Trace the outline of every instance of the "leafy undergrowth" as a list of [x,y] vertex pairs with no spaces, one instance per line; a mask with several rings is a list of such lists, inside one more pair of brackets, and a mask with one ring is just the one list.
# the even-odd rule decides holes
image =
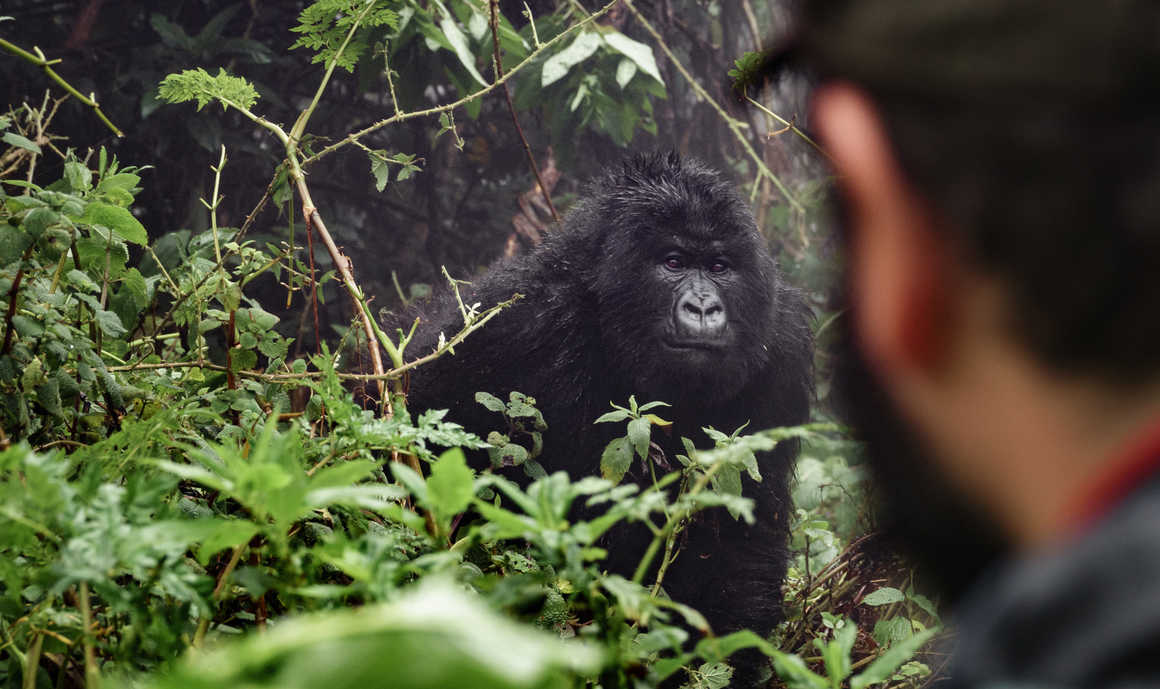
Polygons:
[[[771,659],[775,682],[797,687],[917,685],[928,675],[932,656],[914,656],[939,622],[933,605],[910,588],[905,567],[868,546],[864,483],[852,445],[823,428],[777,429],[744,436],[709,433],[719,448],[680,457],[682,468],[645,487],[617,484],[629,462],[648,461],[649,435],[664,407],[630,401],[600,419],[627,425],[585,478],[546,473],[537,460],[542,420],[529,397],[478,397],[508,427],[489,436],[494,463],[522,464],[533,482],[523,488],[496,473],[469,469],[461,449],[484,449],[484,442],[432,410],[412,416],[400,405],[388,417],[357,404],[340,370],[343,349],[294,356],[273,315],[245,293],[249,281],[269,273],[294,294],[310,282],[289,248],[235,240],[233,229],[171,233],[152,245],[129,209],[140,177],[101,152],[95,166],[69,159],[62,179],[45,187],[22,183],[20,196],[0,193],[0,311],[3,315],[0,376],[0,686],[360,687],[388,680],[392,687],[650,687],[668,679],[702,689],[727,686],[734,651],[757,647]],[[701,615],[643,578],[644,566],[699,510],[727,508],[738,520],[750,518],[751,503],[736,488],[759,452],[790,436],[807,439],[795,486],[794,560],[786,586],[787,621],[770,640],[749,632],[714,637]],[[602,571],[601,535],[617,522],[648,519],[656,526],[656,540],[634,579]],[[598,508],[588,521],[569,520],[570,507],[583,503]]]

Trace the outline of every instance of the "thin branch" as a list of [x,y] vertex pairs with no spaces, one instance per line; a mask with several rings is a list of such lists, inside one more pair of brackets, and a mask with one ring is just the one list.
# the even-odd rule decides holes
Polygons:
[[304,167],[373,132],[395,123],[416,118],[427,117],[456,109],[488,94],[504,84],[542,55],[545,51],[574,33],[580,28],[594,21],[608,12],[622,0],[612,0],[598,10],[569,27],[553,38],[542,43],[521,62],[490,84],[454,102],[425,109],[408,112],[398,112],[390,117],[370,125],[326,147],[301,162]]
[[742,131],[743,123],[732,117],[721,107],[678,59],[665,42],[657,30],[634,5],[632,0],[624,0],[624,5],[653,37],[664,53],[689,84],[696,94],[713,108],[727,125],[747,154],[754,162],[761,174],[771,180],[792,207],[804,215],[805,209],[783,183],[768,167],[760,155],[756,152],[746,136]]
[[61,59],[48,60],[38,48],[34,48],[35,54],[29,52],[5,40],[0,37],[0,48],[41,68],[48,77],[85,105],[93,109],[98,118],[118,137],[125,136],[105,115],[94,98],[84,96],[55,72],[51,66],[60,63]]
[[750,96],[746,91],[744,94],[745,99],[760,110],[765,114],[778,122],[797,135],[807,143],[828,159],[832,160],[827,152],[816,142],[801,130],[791,121],[785,119]]
[[[516,110],[506,83],[502,83],[502,89],[515,129],[522,144],[530,166],[545,201],[555,222],[560,224],[560,218],[553,203],[549,189],[544,183],[537,163],[518,119]],[[503,74],[502,62],[498,32],[499,22],[498,0],[490,0],[490,24],[493,40],[494,65],[497,82],[502,80]]]

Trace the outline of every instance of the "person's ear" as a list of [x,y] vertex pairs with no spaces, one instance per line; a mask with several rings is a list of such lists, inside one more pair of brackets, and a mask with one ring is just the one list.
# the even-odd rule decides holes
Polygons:
[[813,121],[838,175],[837,183],[846,203],[848,227],[847,250],[848,271],[846,288],[855,317],[855,330],[865,355],[881,376],[936,366],[946,343],[944,313],[947,264],[943,242],[931,232],[931,218],[926,205],[910,185],[894,155],[884,126],[871,100],[858,88],[843,83],[822,87],[813,98]]

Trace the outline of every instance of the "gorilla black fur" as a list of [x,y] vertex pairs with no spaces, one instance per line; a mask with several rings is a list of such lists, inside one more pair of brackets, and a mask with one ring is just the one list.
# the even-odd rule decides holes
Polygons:
[[[497,427],[498,417],[473,401],[475,391],[487,391],[505,398],[512,389],[534,396],[548,424],[541,461],[549,472],[563,469],[574,477],[598,472],[601,450],[624,426],[592,423],[613,402],[664,400],[673,406],[656,410],[674,423],[671,437],[652,433],[669,458],[682,451],[679,438],[684,435],[702,447],[711,446],[700,427],[709,425],[728,433],[748,422],[752,430],[806,422],[811,395],[812,346],[808,310],[798,291],[786,285],[746,203],[731,186],[702,164],[669,154],[636,157],[596,179],[559,227],[531,252],[497,264],[463,295],[465,302],[491,305],[521,292],[525,297],[457,347],[457,352],[415,370],[410,382],[411,409],[450,408],[449,418],[482,435]],[[718,633],[744,627],[767,633],[781,618],[781,586],[787,563],[787,536],[790,507],[787,482],[797,447],[787,443],[758,459],[763,482],[744,481],[743,494],[756,500],[755,525],[734,522],[723,509],[707,513],[688,531],[682,554],[665,575],[664,586],[673,598],[702,610]],[[423,320],[410,352],[425,353],[435,346],[440,330],[450,335],[463,325],[453,297],[446,293],[398,318],[392,326],[408,326],[417,314]],[[642,526],[634,525],[609,535],[610,569],[631,574],[650,536]]]

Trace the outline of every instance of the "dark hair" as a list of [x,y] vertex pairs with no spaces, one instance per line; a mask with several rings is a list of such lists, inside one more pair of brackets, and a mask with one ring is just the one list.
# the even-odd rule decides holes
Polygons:
[[1152,0],[922,0],[803,0],[795,56],[822,80],[841,79],[861,86],[879,106],[899,160],[912,184],[930,200],[973,262],[1005,281],[1012,307],[1013,330],[1042,361],[1060,371],[1097,375],[1115,381],[1147,381],[1160,372],[1160,4]]

